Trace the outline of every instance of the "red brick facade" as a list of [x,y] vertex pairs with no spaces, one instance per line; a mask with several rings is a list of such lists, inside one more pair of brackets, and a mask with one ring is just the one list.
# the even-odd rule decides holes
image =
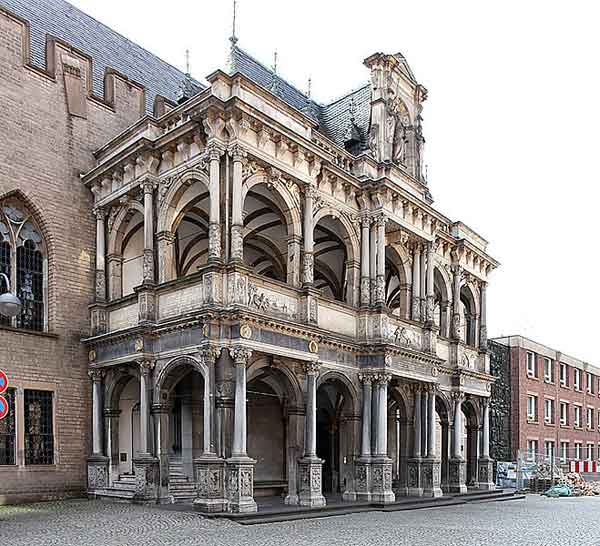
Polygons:
[[[554,442],[554,456],[562,458],[561,443],[568,443],[567,459],[577,458],[575,447],[578,442],[581,446],[579,459],[588,459],[587,444],[593,444],[593,458],[600,459],[600,369],[551,349],[521,336],[512,336],[494,340],[510,347],[512,392],[511,408],[512,422],[512,448],[514,457],[519,449],[525,454],[534,447],[531,442],[537,442],[537,452],[542,454],[546,453],[546,442]],[[528,397],[535,399],[533,418],[528,413]],[[593,409],[591,428],[587,427],[587,416],[588,408]],[[575,418],[576,407],[580,407],[580,424],[576,427]],[[561,402],[566,405],[563,415],[566,418],[561,425]],[[528,357],[534,365],[532,373],[528,373]],[[545,411],[546,399],[552,401],[549,413]],[[575,389],[576,373],[580,374],[579,389]],[[561,363],[564,367],[563,377],[561,382]],[[588,377],[592,379],[588,388]]]
[[[90,422],[90,383],[87,373],[87,356],[80,340],[89,330],[89,306],[94,292],[94,262],[95,222],[92,213],[92,196],[80,181],[79,174],[93,166],[93,151],[143,115],[144,89],[115,74],[106,76],[106,100],[91,95],[90,58],[65,44],[55,41],[48,41],[47,72],[29,65],[29,24],[0,8],[0,172],[0,204],[7,194],[13,194],[34,217],[43,234],[48,251],[47,331],[42,333],[19,331],[0,326],[0,366],[8,375],[11,387],[15,387],[17,432],[15,465],[0,466],[0,503],[81,495],[87,486],[85,474]],[[27,388],[54,392],[54,465],[25,465],[23,432],[23,393]],[[66,58],[80,66],[83,81],[80,102],[67,107],[63,62]],[[73,110],[84,107],[84,117],[73,115]]]

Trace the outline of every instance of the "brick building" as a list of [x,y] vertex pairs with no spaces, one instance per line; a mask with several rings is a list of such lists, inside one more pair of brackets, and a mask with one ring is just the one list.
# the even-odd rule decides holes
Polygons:
[[[498,344],[508,349],[508,358],[510,389],[510,407],[509,411],[511,458],[515,458],[519,449],[527,457],[553,457],[562,461],[592,459],[600,459],[600,368],[567,355],[522,336],[508,336],[491,340],[490,345]],[[502,430],[495,431],[492,424],[492,445],[496,438],[503,438]],[[504,381],[504,373],[499,372],[500,382]],[[490,405],[496,406],[493,400]]]
[[[0,272],[6,273],[24,304],[23,314],[12,320],[0,316],[0,367],[9,375],[11,414],[0,423],[0,503],[83,494],[86,486],[86,460],[89,450],[91,388],[87,368],[87,351],[79,340],[89,332],[89,310],[94,291],[95,221],[91,211],[93,196],[80,182],[80,173],[94,165],[93,151],[141,117],[154,102],[161,103],[160,94],[174,101],[186,76],[62,0],[0,0],[0,205]],[[7,289],[1,280],[0,291]]]
[[487,349],[487,282],[497,264],[479,233],[435,209],[423,166],[422,114],[427,95],[403,55],[376,53],[363,60],[364,85],[329,104],[318,103],[242,50],[232,35],[228,67],[208,75],[205,87],[61,0],[0,0],[0,267],[23,302],[23,313],[0,324],[0,366],[10,375],[12,415],[0,422],[0,502],[83,494],[145,502],[193,502],[205,510],[254,511],[256,496],[281,494],[287,503],[322,507],[328,495],[387,503],[401,495],[430,496],[494,488],[489,448],[490,396],[493,381]]

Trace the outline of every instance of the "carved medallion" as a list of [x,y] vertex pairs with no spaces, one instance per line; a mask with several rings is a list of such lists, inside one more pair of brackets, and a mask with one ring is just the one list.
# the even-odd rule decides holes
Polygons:
[[243,324],[240,328],[240,336],[243,338],[247,339],[251,338],[252,334],[252,330],[248,324]]
[[142,352],[144,349],[144,342],[143,338],[139,337],[141,338],[136,338],[135,343],[135,351],[138,352]]
[[93,348],[92,350],[90,350],[88,354],[88,358],[89,362],[93,362],[96,360],[97,354],[96,356],[96,352]]
[[319,350],[319,346],[317,342],[314,340],[310,340],[308,344],[308,348],[309,352],[316,354]]

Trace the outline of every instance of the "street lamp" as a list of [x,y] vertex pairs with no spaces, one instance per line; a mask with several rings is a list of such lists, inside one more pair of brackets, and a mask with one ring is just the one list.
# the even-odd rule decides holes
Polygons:
[[0,273],[0,277],[4,278],[7,286],[7,292],[0,294],[0,314],[10,317],[16,316],[20,313],[22,304],[19,298],[15,295],[11,293],[10,288],[10,282],[8,277],[5,273]]

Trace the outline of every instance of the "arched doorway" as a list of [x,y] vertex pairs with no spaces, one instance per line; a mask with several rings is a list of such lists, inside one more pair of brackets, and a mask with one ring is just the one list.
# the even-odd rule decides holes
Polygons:
[[450,468],[449,464],[451,455],[451,407],[449,402],[444,393],[437,393],[435,405],[437,417],[436,420],[436,459],[440,460],[441,464],[440,471],[441,473],[440,482],[442,490],[446,493],[449,491],[449,478]]
[[389,389],[388,400],[388,455],[392,460],[392,471],[393,489],[396,495],[405,497],[408,493],[407,478],[407,464],[408,460],[412,455],[410,449],[411,428],[409,428],[409,421],[407,413],[407,402],[401,385],[397,384],[392,384]]
[[388,245],[385,250],[386,258],[386,271],[385,282],[386,304],[387,308],[394,314],[404,319],[408,319],[410,307],[409,302],[410,286],[407,275],[406,265],[407,257],[403,259],[398,250],[393,245]]
[[317,391],[317,456],[323,460],[322,478],[323,494],[336,495],[341,494],[345,496],[353,492],[353,463],[354,455],[357,451],[357,431],[354,425],[356,421],[352,418],[355,413],[355,393],[348,380],[336,374],[327,374],[319,383]]
[[478,483],[478,470],[479,444],[479,415],[477,407],[472,400],[466,399],[461,406],[463,413],[463,431],[461,435],[462,441],[462,453],[463,457],[466,462],[466,485],[469,487],[476,487]]

